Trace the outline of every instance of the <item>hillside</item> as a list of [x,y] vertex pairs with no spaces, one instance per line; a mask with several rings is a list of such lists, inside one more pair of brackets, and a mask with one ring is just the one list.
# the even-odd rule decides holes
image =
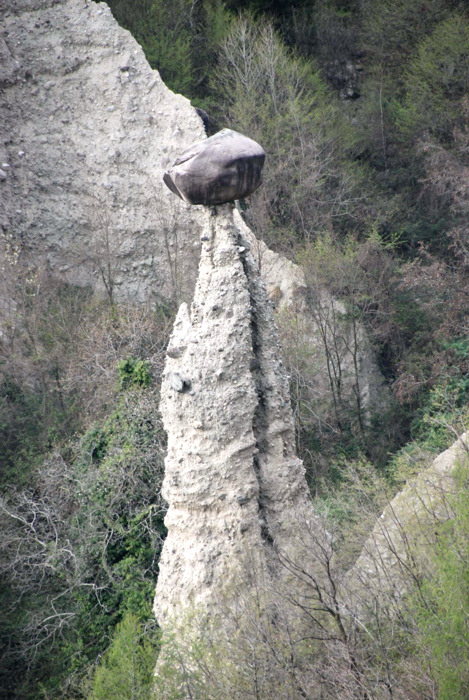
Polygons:
[[[464,449],[454,448],[444,482],[434,483],[432,461],[467,431],[469,393],[468,270],[469,14],[465,3],[449,0],[300,0],[293,2],[193,0],[112,0],[108,6],[82,0],[15,0],[2,7],[0,212],[2,269],[0,285],[0,402],[2,562],[1,691],[5,699],[181,697],[181,682],[195,698],[270,698],[275,686],[281,698],[466,698],[469,691],[467,467]],[[240,333],[232,347],[226,303],[233,289],[210,288],[217,310],[205,320],[226,351],[225,386],[206,428],[194,428],[189,454],[209,445],[213,469],[220,468],[223,439],[236,441],[247,420],[259,443],[260,406],[288,377],[291,408],[279,398],[261,430],[286,432],[283,457],[293,460],[293,436],[313,501],[317,528],[296,517],[279,446],[271,447],[278,481],[259,483],[273,501],[227,501],[202,515],[198,532],[206,538],[193,572],[230,580],[216,515],[225,523],[252,511],[230,541],[236,556],[247,531],[255,553],[268,541],[262,512],[291,513],[278,531],[297,534],[320,568],[312,570],[283,552],[291,588],[258,579],[236,609],[219,600],[227,633],[208,627],[204,636],[192,639],[190,614],[184,648],[168,645],[159,669],[163,685],[151,692],[153,669],[162,640],[151,613],[168,508],[161,494],[168,440],[176,474],[187,448],[179,443],[202,418],[190,409],[184,421],[177,403],[172,422],[187,426],[165,434],[158,406],[165,361],[172,365],[165,352],[179,305],[192,302],[208,222],[203,206],[187,207],[165,190],[161,174],[186,147],[206,137],[194,106],[209,113],[209,134],[227,126],[258,140],[267,153],[263,186],[237,207],[231,226],[263,276],[279,333],[282,361],[264,312],[265,349]],[[209,346],[183,361],[215,394],[220,388]],[[196,497],[183,502],[178,547],[190,549]],[[164,575],[168,600],[184,579],[168,567]],[[240,414],[228,401],[255,377]],[[237,315],[257,314],[252,297]],[[244,628],[236,616],[243,605],[251,620]],[[275,608],[274,623],[265,626],[264,610]],[[256,352],[269,356],[259,370]],[[291,623],[301,608],[301,627]]]

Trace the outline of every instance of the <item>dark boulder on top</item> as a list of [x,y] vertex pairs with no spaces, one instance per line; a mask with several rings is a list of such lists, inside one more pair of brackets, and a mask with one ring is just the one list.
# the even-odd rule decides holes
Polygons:
[[174,163],[164,175],[164,182],[171,191],[190,204],[218,205],[243,198],[255,191],[261,183],[265,153],[259,144],[245,136],[229,129],[224,129],[211,137],[187,149]]

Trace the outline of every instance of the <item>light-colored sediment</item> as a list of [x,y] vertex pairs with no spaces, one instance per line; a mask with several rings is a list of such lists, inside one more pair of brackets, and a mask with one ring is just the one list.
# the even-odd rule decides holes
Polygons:
[[117,300],[152,303],[162,297],[178,300],[191,298],[196,279],[199,247],[198,234],[204,218],[199,207],[191,207],[168,195],[162,180],[164,171],[181,151],[206,137],[202,122],[187,98],[169,91],[156,71],[151,69],[141,48],[130,34],[116,23],[107,4],[78,0],[6,0],[0,10],[0,167],[6,175],[0,182],[0,228],[36,264],[46,265],[52,274],[62,276],[71,283],[88,284],[99,290],[102,286],[99,262],[109,263]]
[[241,584],[249,589],[251,573],[261,571],[275,580],[281,567],[276,553],[279,549],[294,557],[295,527],[306,511],[313,517],[302,462],[295,456],[294,433],[287,378],[283,366],[271,305],[248,244],[237,224],[230,204],[207,212],[207,224],[194,300],[190,309],[184,304],[180,308],[169,345],[162,390],[161,410],[168,437],[168,450],[163,493],[169,505],[166,521],[168,534],[163,550],[155,600],[155,612],[160,625],[189,605],[215,610],[221,599]]
[[399,602],[403,594],[408,590],[414,578],[432,569],[429,562],[434,554],[438,525],[451,517],[450,501],[456,487],[455,472],[469,457],[469,433],[464,433],[452,446],[437,456],[428,468],[409,480],[404,487],[391,501],[378,519],[358,559],[346,578],[346,588],[352,593],[352,597],[360,606],[364,600],[373,605],[377,599]]

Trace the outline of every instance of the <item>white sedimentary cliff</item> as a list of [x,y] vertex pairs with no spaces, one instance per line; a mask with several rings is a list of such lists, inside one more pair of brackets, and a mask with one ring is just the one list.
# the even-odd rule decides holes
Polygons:
[[403,488],[391,501],[378,519],[357,561],[347,577],[346,586],[352,593],[352,598],[361,603],[365,601],[372,606],[379,600],[392,599],[397,603],[413,582],[413,578],[432,569],[428,565],[435,547],[435,536],[438,530],[438,525],[451,517],[450,497],[456,488],[455,471],[469,459],[469,433],[464,433],[452,446],[437,456],[429,467],[408,481]]
[[241,584],[249,590],[257,571],[273,578],[283,578],[277,554],[279,550],[295,556],[295,526],[306,513],[313,517],[302,463],[295,455],[293,426],[287,378],[283,368],[271,305],[248,243],[234,217],[231,204],[207,211],[198,279],[192,306],[181,305],[170,342],[162,389],[161,411],[168,436],[168,451],[163,492],[169,506],[166,520],[168,535],[163,550],[155,600],[156,619],[163,625],[186,606],[202,606],[212,610]]
[[190,300],[196,279],[199,243],[197,234],[202,222],[202,212],[166,195],[162,175],[178,153],[206,136],[201,120],[187,98],[169,91],[156,71],[151,69],[141,48],[127,30],[120,28],[107,5],[83,0],[9,0],[0,7],[0,165],[0,228],[35,261],[73,283],[89,284],[98,289],[104,285],[99,271],[106,256],[117,300],[153,301],[159,297]]

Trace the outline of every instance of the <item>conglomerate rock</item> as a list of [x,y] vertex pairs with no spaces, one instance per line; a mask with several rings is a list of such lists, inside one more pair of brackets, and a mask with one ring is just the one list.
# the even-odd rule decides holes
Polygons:
[[193,604],[215,609],[223,595],[229,595],[240,582],[249,589],[251,575],[257,569],[272,577],[283,577],[277,551],[295,557],[295,530],[303,517],[313,518],[303,466],[295,454],[294,433],[287,378],[284,371],[271,306],[248,244],[235,223],[230,204],[207,213],[208,218],[194,300],[190,308],[184,303],[180,308],[169,345],[162,389],[161,409],[168,440],[163,493],[169,505],[166,521],[168,534],[163,550],[155,600],[156,619],[164,626],[177,611]]

